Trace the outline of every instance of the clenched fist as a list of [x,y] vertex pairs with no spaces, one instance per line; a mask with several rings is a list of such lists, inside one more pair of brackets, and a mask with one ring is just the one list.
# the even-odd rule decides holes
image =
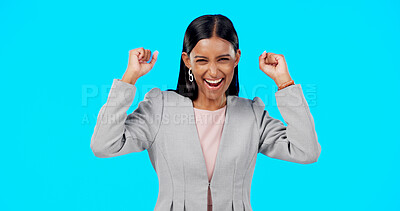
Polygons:
[[260,55],[259,60],[259,65],[260,69],[272,79],[274,80],[278,87],[282,84],[288,81],[292,80],[290,74],[289,75],[287,64],[283,55],[282,54],[266,53],[266,51],[265,51]]
[[[156,61],[158,56],[158,52],[157,50],[153,53],[152,58],[151,55],[151,51],[142,47],[141,47],[129,51],[129,57],[128,66],[126,71],[123,76],[122,81],[128,83],[135,85],[137,79],[142,76],[148,73],[153,67]],[[149,60],[151,56],[151,61],[148,64],[147,61]]]

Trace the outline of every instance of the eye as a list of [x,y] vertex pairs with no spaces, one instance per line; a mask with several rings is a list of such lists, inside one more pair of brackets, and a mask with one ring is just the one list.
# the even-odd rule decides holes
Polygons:
[[219,60],[230,60],[227,58],[222,58]]
[[201,59],[200,59],[195,62],[200,62],[205,61],[207,60]]

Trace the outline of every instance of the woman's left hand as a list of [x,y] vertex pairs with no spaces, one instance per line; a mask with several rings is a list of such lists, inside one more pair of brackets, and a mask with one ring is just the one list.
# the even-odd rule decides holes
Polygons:
[[288,68],[284,57],[282,54],[266,53],[266,51],[264,51],[259,57],[259,65],[260,69],[272,79],[274,80],[278,87],[282,84],[288,81],[292,80],[292,79],[288,71]]

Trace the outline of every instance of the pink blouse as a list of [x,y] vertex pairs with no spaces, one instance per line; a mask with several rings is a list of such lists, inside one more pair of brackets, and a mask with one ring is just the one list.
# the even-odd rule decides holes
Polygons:
[[[195,120],[200,142],[205,160],[208,176],[209,181],[211,181],[212,176],[215,164],[217,153],[221,137],[225,119],[226,104],[225,106],[217,110],[212,111],[194,108]],[[208,191],[208,206],[211,210],[212,201],[210,188]]]

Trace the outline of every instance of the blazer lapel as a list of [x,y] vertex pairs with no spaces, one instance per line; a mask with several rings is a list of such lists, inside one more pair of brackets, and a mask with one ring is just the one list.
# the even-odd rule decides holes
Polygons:
[[[219,146],[217,150],[217,154],[213,174],[210,182],[211,186],[213,183],[214,177],[218,177],[219,165],[220,162],[223,162],[223,156],[225,145],[230,143],[225,143],[228,141],[226,137],[227,135],[225,134],[229,133],[229,129],[228,124],[230,116],[232,112],[231,104],[232,98],[234,96],[228,95],[227,98],[227,102],[226,107],[224,124],[223,128],[220,142]],[[196,124],[192,124],[191,130],[192,130],[195,135],[195,137],[190,141],[194,141],[193,145],[195,149],[196,153],[196,155],[202,155],[197,159],[201,159],[201,169],[201,173],[206,181],[208,181],[208,177],[205,158],[201,147],[199,136],[197,129]],[[190,106],[188,106],[190,109],[190,115],[195,115],[194,112],[193,105],[192,101],[189,101]]]

